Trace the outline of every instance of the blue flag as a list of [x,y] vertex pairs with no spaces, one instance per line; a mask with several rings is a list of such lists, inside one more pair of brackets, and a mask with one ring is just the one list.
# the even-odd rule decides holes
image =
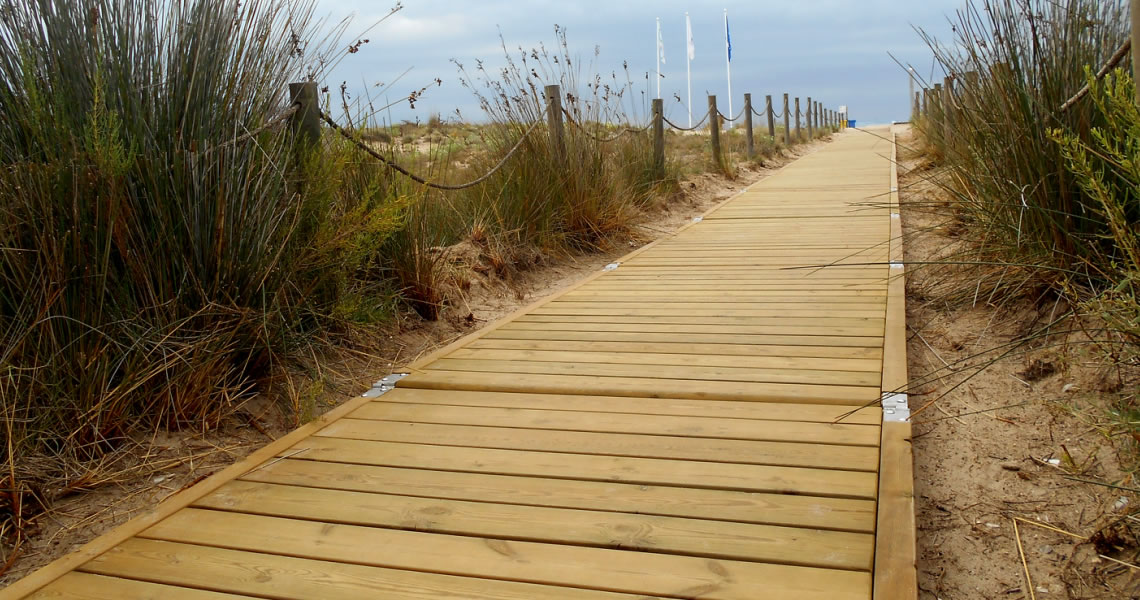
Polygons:
[[727,17],[726,14],[725,19],[726,35],[727,55],[728,61],[731,61],[732,55],[732,50],[731,39]]

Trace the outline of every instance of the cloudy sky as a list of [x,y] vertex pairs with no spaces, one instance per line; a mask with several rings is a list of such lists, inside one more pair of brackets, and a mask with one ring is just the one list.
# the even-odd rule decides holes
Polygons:
[[[907,74],[887,55],[916,66],[921,77],[931,77],[931,54],[912,28],[917,25],[944,39],[950,34],[947,19],[965,0],[766,0],[705,2],[614,0],[403,0],[403,9],[363,36],[371,41],[343,59],[328,75],[327,83],[334,91],[342,81],[359,97],[366,88],[377,94],[377,83],[392,84],[383,95],[393,102],[439,77],[443,85],[431,87],[412,111],[405,101],[390,108],[391,120],[425,120],[433,112],[452,116],[458,108],[466,120],[479,120],[482,116],[470,91],[462,87],[452,58],[470,67],[479,59],[489,68],[504,64],[499,34],[510,49],[554,46],[554,25],[566,28],[570,52],[583,65],[607,77],[627,62],[637,89],[635,100],[655,96],[656,17],[661,17],[666,62],[663,68],[662,90],[667,116],[681,123],[687,116],[686,100],[685,11],[691,16],[696,54],[691,66],[694,114],[707,105],[706,94],[717,94],[723,107],[727,93],[723,12],[727,8],[733,46],[732,83],[735,110],[739,111],[743,93],[750,91],[761,109],[764,95],[812,96],[832,107],[847,104],[851,117],[870,124],[909,118]],[[317,12],[334,20],[352,16],[345,42],[383,17],[395,0],[317,0]]]

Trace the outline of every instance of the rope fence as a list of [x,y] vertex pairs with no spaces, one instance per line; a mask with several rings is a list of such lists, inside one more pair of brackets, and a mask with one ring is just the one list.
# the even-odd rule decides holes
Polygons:
[[411,172],[390,159],[384,156],[351,134],[325,113],[321,111],[318,115],[327,125],[353,144],[358,148],[376,159],[389,168],[419,183],[428,187],[441,190],[454,191],[466,189],[482,183],[503,167],[506,163],[521,147],[529,135],[540,125],[542,121],[536,121],[530,125],[514,146],[504,155],[500,161],[485,174],[471,181],[460,184],[445,184],[429,181]]
[[676,130],[683,131],[693,131],[701,128],[708,119],[707,113],[697,124],[691,127],[683,127],[676,124],[667,118],[663,118],[664,123],[668,124],[672,128]]
[[586,127],[577,121],[569,110],[563,108],[562,111],[569,122],[585,134],[590,138],[600,143],[607,143],[615,141],[627,134],[632,133],[640,134],[649,130],[653,126],[651,124],[641,128],[634,128],[626,126],[621,130],[611,137],[603,138],[590,132]]
[[[663,99],[653,99],[651,122],[641,127],[624,125],[611,135],[601,135],[608,126],[599,123],[593,128],[563,107],[560,85],[547,85],[544,90],[545,110],[545,131],[541,134],[549,137],[549,150],[553,156],[552,168],[564,167],[567,159],[565,136],[565,122],[600,144],[609,143],[631,134],[651,134],[654,175],[660,179],[665,178],[665,126],[684,132],[696,131],[708,124],[708,137],[713,159],[717,164],[724,164],[721,143],[722,122],[735,122],[746,116],[744,126],[736,129],[745,135],[747,156],[755,155],[753,116],[767,117],[768,136],[775,137],[774,119],[783,117],[784,143],[792,145],[787,118],[794,112],[789,106],[789,95],[783,94],[784,111],[777,111],[773,108],[771,95],[765,98],[765,110],[757,111],[752,107],[752,94],[744,94],[744,107],[732,118],[717,109],[716,95],[708,95],[708,110],[694,126],[683,127],[664,117]],[[376,160],[385,167],[423,186],[443,191],[459,191],[481,184],[501,170],[543,123],[543,117],[529,124],[515,143],[487,172],[472,180],[456,184],[433,181],[410,170],[363,141],[354,129],[342,125],[321,109],[315,82],[290,83],[291,105],[255,130],[246,132],[232,140],[210,149],[217,150],[246,141],[268,130],[288,123],[299,140],[313,147],[320,141],[322,122],[357,149]],[[810,115],[808,133],[811,138],[818,132],[843,129],[846,125],[845,114],[824,108],[821,103],[809,101],[808,113],[800,112],[796,97],[796,142],[801,142],[799,116]]]

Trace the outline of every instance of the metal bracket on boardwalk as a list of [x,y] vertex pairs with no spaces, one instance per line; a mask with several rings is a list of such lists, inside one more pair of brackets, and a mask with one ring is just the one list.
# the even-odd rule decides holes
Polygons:
[[395,388],[397,382],[408,375],[407,373],[395,373],[387,376],[376,382],[372,388],[360,395],[369,398],[374,398],[382,395]]
[[907,394],[887,392],[882,395],[881,404],[883,411],[883,420],[886,422],[907,422],[910,418],[910,412]]

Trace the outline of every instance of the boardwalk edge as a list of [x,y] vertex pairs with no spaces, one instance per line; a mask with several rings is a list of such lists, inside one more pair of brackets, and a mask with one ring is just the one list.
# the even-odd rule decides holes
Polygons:
[[[875,545],[873,600],[914,600],[918,598],[916,561],[917,562],[912,431],[910,420],[892,419],[885,412],[882,430]],[[882,390],[884,398],[904,395],[908,382],[906,343],[905,272],[902,244],[903,239],[899,206],[896,135],[892,129],[890,192],[891,226],[889,259],[892,265],[892,274],[888,287],[884,344]]]

